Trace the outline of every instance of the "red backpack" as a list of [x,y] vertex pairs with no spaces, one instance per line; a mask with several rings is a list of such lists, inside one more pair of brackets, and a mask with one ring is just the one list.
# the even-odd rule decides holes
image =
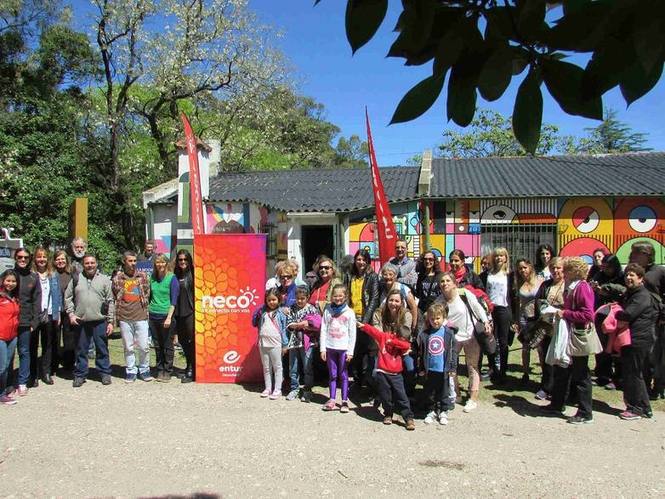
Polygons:
[[494,308],[494,305],[487,294],[483,290],[474,287],[469,284],[464,286],[464,288],[473,294],[477,299],[480,304],[485,310],[485,311],[490,318],[491,314]]

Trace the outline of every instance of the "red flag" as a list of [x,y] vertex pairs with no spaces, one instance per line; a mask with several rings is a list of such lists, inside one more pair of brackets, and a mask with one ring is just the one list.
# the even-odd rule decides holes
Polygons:
[[189,121],[185,114],[181,112],[181,118],[184,128],[187,149],[189,160],[190,198],[190,209],[192,224],[193,234],[201,234],[205,233],[204,226],[201,189],[197,146],[196,139],[194,135]]
[[371,168],[373,189],[375,204],[379,245],[379,259],[382,264],[386,262],[393,256],[397,235],[388,202],[380,176],[372,138],[367,108],[366,109],[366,121],[370,164]]

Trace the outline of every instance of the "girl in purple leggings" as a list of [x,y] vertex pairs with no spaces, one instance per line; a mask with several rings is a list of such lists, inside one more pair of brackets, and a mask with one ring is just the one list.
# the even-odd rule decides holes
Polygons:
[[332,411],[336,409],[336,394],[338,379],[341,385],[342,402],[340,412],[345,413],[349,412],[348,401],[348,379],[347,364],[352,360],[356,336],[356,320],[354,311],[347,306],[347,288],[341,284],[336,284],[332,290],[331,302],[324,310],[321,326],[320,341],[320,350],[322,360],[327,363],[329,375],[330,398],[322,409],[326,411]]

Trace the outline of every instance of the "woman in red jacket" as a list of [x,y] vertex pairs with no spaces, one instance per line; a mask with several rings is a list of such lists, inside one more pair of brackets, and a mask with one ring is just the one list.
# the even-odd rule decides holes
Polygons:
[[11,405],[16,404],[16,399],[5,393],[6,389],[7,375],[10,368],[10,359],[12,358],[16,345],[19,321],[19,305],[17,294],[18,277],[15,271],[11,270],[7,270],[0,275],[0,403],[6,405]]

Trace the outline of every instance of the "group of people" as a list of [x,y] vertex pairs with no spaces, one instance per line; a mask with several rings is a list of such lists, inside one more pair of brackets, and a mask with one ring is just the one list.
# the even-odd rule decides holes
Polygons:
[[[482,273],[476,274],[467,263],[463,251],[456,249],[448,254],[447,269],[435,251],[425,251],[417,261],[407,258],[405,241],[396,242],[395,257],[375,272],[369,252],[362,248],[340,269],[327,255],[318,258],[313,269],[317,277],[309,284],[296,282],[299,267],[295,261],[278,262],[275,275],[266,284],[266,301],[253,318],[258,331],[266,387],[260,396],[273,399],[282,397],[282,356],[288,356],[288,400],[310,401],[314,364],[318,356],[327,367],[330,392],[322,410],[349,412],[349,378],[353,379],[352,387],[370,392],[375,398],[375,406],[383,406],[384,424],[392,424],[394,411],[400,412],[409,431],[415,428],[413,414],[415,408],[426,408],[425,423],[445,423],[461,393],[457,379],[458,359],[463,351],[468,382],[464,413],[477,409],[481,378],[491,379],[494,387],[506,382],[509,350],[515,337],[521,342],[522,384],[529,387],[531,351],[537,350],[542,375],[534,398],[551,401],[542,410],[559,416],[570,402],[577,405],[577,412],[567,420],[574,425],[593,422],[590,356],[596,355],[596,384],[610,390],[622,386],[626,408],[619,416],[626,420],[652,417],[650,399],[663,398],[664,372],[662,301],[665,290],[665,268],[654,264],[654,248],[649,242],[633,244],[629,263],[623,271],[616,256],[601,250],[595,251],[593,267],[580,257],[557,257],[551,245],[540,245],[533,261],[520,257],[512,270],[507,249],[498,247],[482,259]],[[630,336],[626,344],[610,353],[604,321],[608,314],[598,309],[609,302],[619,308],[613,316]],[[422,380],[423,390],[416,392],[417,380]],[[488,369],[481,375],[485,355]],[[337,403],[337,388],[341,388],[341,401]]]
[[[322,410],[349,412],[349,390],[356,389],[373,396],[375,407],[383,406],[383,424],[392,424],[394,411],[403,416],[407,430],[415,429],[414,410],[424,409],[424,423],[448,424],[448,413],[462,397],[457,377],[459,356],[463,352],[468,382],[463,412],[475,411],[483,377],[500,386],[507,378],[509,349],[515,336],[522,344],[522,382],[529,383],[531,350],[537,350],[542,374],[535,398],[550,401],[545,410],[556,415],[563,412],[567,403],[577,403],[578,412],[567,420],[575,425],[593,421],[590,355],[596,355],[596,383],[610,390],[622,386],[627,409],[620,414],[621,419],[651,418],[650,399],[662,397],[665,384],[661,304],[665,287],[665,268],[654,264],[654,248],[648,243],[634,243],[627,267],[623,271],[616,256],[598,249],[591,267],[580,257],[558,258],[549,244],[539,247],[534,259],[518,258],[513,271],[507,249],[498,247],[482,259],[482,273],[474,273],[461,249],[451,251],[445,263],[435,251],[425,251],[416,261],[408,258],[406,241],[396,242],[395,257],[375,272],[368,249],[360,249],[339,269],[330,257],[320,256],[312,268],[316,276],[308,283],[298,281],[299,267],[293,259],[277,263],[275,276],[267,281],[264,304],[253,314],[265,383],[262,398],[281,399],[285,384],[286,400],[311,401],[317,362],[328,371],[329,396]],[[126,382],[170,381],[174,373],[174,345],[176,336],[187,360],[181,382],[194,381],[194,280],[191,253],[180,249],[172,261],[147,243],[142,254],[124,251],[121,266],[110,278],[99,271],[96,256],[86,253],[85,240],[74,239],[71,252],[20,248],[15,253],[15,268],[0,275],[0,404],[12,405],[40,382],[51,385],[56,368],[71,370],[74,388],[86,382],[91,344],[103,385],[112,383],[107,339],[118,323],[124,345]],[[622,325],[619,349],[612,335],[604,333],[608,316]],[[155,370],[150,369],[150,342],[155,350]],[[141,271],[140,261],[150,261],[151,271]],[[18,354],[18,372],[13,371],[15,350]],[[601,308],[611,303],[612,313]]]
[[[126,365],[126,382],[131,383],[137,380],[169,382],[173,374],[174,338],[176,334],[186,359],[187,366],[181,378],[182,383],[194,381],[194,293],[192,256],[186,249],[178,251],[174,264],[163,254],[154,254],[152,243],[146,243],[143,254],[127,251],[122,254],[122,266],[110,277],[99,271],[97,257],[86,252],[87,243],[79,237],[72,242],[70,254],[60,249],[52,254],[44,247],[38,247],[31,253],[26,247],[15,250],[15,267],[0,274],[0,404],[11,405],[41,383],[52,386],[55,370],[61,368],[72,375],[74,388],[79,388],[87,381],[89,356],[93,356],[103,385],[111,385],[111,366],[107,340],[118,324],[123,342]],[[156,364],[154,377],[150,367],[150,341],[155,349]],[[136,268],[139,261],[149,262],[149,274]],[[14,372],[14,355],[18,351],[18,371]]]

